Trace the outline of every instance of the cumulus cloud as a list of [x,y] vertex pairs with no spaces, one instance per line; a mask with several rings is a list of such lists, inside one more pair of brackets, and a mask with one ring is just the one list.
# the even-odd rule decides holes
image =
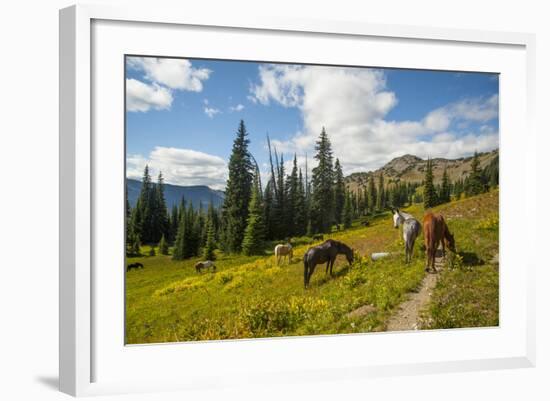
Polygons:
[[145,165],[149,165],[152,176],[156,176],[161,170],[166,183],[188,186],[193,185],[206,185],[214,189],[224,190],[226,179],[226,162],[220,157],[189,149],[156,146],[147,158],[142,155],[127,155],[127,176],[130,178],[141,179]]
[[199,92],[203,90],[203,81],[207,80],[211,74],[211,70],[204,68],[194,68],[189,60],[183,59],[160,58],[150,57],[129,57],[126,62],[131,69],[143,71],[146,80],[160,84],[172,89]]
[[467,122],[486,123],[498,117],[498,94],[487,98],[464,99],[432,111],[418,121],[392,121],[387,118],[388,114],[398,103],[397,96],[387,88],[385,75],[382,70],[358,68],[340,68],[313,66],[261,65],[258,72],[258,82],[251,85],[249,99],[256,103],[266,105],[273,103],[286,107],[295,107],[300,110],[303,121],[303,130],[294,134],[288,141],[271,141],[279,151],[303,154],[307,152],[311,155],[321,129],[325,127],[332,143],[335,157],[340,158],[346,174],[353,172],[376,169],[393,158],[409,153],[422,157],[462,157],[477,151],[491,150],[498,147],[498,133],[489,129],[479,132],[458,136],[450,130],[453,122]]
[[173,98],[170,90],[154,83],[152,84],[148,84],[135,79],[126,79],[126,105],[127,111],[138,112],[145,112],[151,109],[160,110],[169,109],[172,103]]
[[210,118],[213,118],[215,115],[220,113],[221,111],[218,109],[211,107],[205,106],[204,109],[205,114]]
[[245,106],[241,104],[237,104],[236,106],[230,106],[229,109],[230,112],[239,112],[243,110],[244,110]]

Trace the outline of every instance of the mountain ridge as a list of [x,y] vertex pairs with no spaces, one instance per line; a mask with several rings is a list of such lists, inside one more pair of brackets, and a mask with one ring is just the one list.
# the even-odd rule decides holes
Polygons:
[[[191,202],[195,208],[198,208],[200,203],[202,203],[203,207],[208,207],[210,200],[212,200],[214,207],[219,207],[223,204],[224,196],[224,192],[222,191],[212,189],[205,185],[183,186],[171,184],[164,184],[164,193],[167,207],[170,211],[173,205],[178,205],[181,201],[182,197],[184,197],[187,203]],[[127,183],[128,199],[131,207],[134,207],[141,191],[141,181],[127,178],[126,183]]]
[[[424,178],[426,161],[417,156],[408,154],[394,158],[378,169],[373,171],[353,173],[345,177],[345,182],[350,190],[355,190],[359,187],[367,185],[368,180],[373,174],[377,179],[382,173],[386,185],[398,182],[421,183]],[[433,167],[434,183],[439,183],[442,179],[444,168],[447,167],[447,172],[450,180],[453,182],[461,178],[465,178],[470,172],[470,166],[473,156],[454,159],[436,158],[430,159],[433,163]],[[491,151],[478,154],[481,170],[485,167],[495,158],[499,156],[499,148]]]

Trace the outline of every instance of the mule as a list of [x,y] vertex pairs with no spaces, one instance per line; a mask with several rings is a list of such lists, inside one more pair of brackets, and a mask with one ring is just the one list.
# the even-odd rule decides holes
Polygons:
[[277,265],[279,265],[282,259],[284,263],[284,257],[287,256],[289,265],[291,263],[293,256],[293,249],[290,243],[286,244],[277,244],[274,250],[274,253],[277,260]]
[[436,252],[440,243],[442,246],[443,255],[445,258],[445,246],[447,245],[450,250],[454,253],[456,253],[456,249],[454,236],[449,230],[443,216],[439,214],[435,214],[431,212],[427,212],[424,217],[423,222],[424,240],[426,248],[426,265],[425,269],[428,273],[430,269],[436,274],[435,262]]
[[350,266],[354,260],[353,250],[348,246],[341,242],[330,239],[317,246],[312,247],[308,249],[303,258],[304,264],[304,286],[306,289],[309,285],[310,279],[314,271],[317,264],[326,263],[326,268],[325,275],[330,271],[330,275],[333,276],[333,266],[337,255],[341,254],[345,255]]
[[208,260],[206,261],[204,261],[196,263],[195,266],[196,272],[199,273],[204,269],[206,269],[210,268],[212,272],[216,270],[216,267],[212,261]]
[[396,230],[401,224],[403,227],[403,237],[405,245],[405,259],[406,263],[410,263],[413,253],[414,246],[416,239],[419,235],[421,230],[421,223],[417,220],[410,214],[400,211],[396,208],[397,209],[392,209],[393,217],[393,223]]

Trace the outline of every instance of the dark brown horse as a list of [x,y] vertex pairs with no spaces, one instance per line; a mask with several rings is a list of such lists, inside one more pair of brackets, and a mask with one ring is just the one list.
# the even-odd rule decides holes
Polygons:
[[426,249],[426,271],[430,271],[430,265],[434,273],[437,272],[435,265],[435,258],[437,249],[440,243],[442,246],[443,256],[445,256],[445,246],[447,245],[452,252],[456,252],[454,236],[449,230],[447,225],[442,215],[429,212],[424,215],[423,224],[424,238]]
[[304,287],[307,288],[311,277],[317,264],[326,263],[326,273],[330,271],[331,276],[333,265],[338,254],[344,254],[346,257],[349,264],[351,265],[354,259],[353,250],[345,244],[341,242],[330,239],[317,246],[308,249],[304,256]]

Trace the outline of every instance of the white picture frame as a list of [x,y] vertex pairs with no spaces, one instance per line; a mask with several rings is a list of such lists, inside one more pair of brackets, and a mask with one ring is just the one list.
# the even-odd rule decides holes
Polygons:
[[[514,185],[536,189],[535,135],[532,128],[534,107],[534,36],[529,34],[369,24],[361,22],[302,20],[245,16],[239,19],[186,14],[183,10],[150,9],[79,5],[60,10],[60,390],[75,396],[100,394],[208,388],[249,384],[283,384],[299,380],[358,379],[380,376],[535,366],[534,277],[535,261],[528,250],[535,246],[526,239],[515,239],[517,249],[503,248],[500,254],[504,273],[501,279],[501,326],[497,328],[378,334],[230,341],[126,347],[120,340],[124,322],[119,321],[123,288],[120,284],[123,269],[110,278],[96,269],[99,261],[112,259],[114,264],[119,263],[116,248],[106,249],[97,236],[101,232],[112,241],[123,240],[119,225],[106,232],[104,222],[117,220],[118,208],[110,215],[108,202],[118,204],[118,192],[110,200],[100,196],[119,184],[124,131],[107,138],[99,132],[105,126],[120,127],[120,116],[104,114],[107,107],[113,113],[124,113],[116,105],[123,95],[118,80],[107,86],[111,79],[122,79],[122,69],[112,62],[124,53],[173,55],[170,42],[154,51],[155,43],[171,34],[192,35],[201,40],[201,57],[212,53],[221,58],[328,62],[331,56],[362,66],[361,59],[344,46],[366,43],[380,66],[487,71],[501,73],[501,165],[503,184],[501,191],[501,246],[514,238],[510,228],[521,222],[529,205],[527,191],[508,191]],[[322,59],[313,51],[301,56],[297,45],[275,45],[278,56],[266,56],[266,49],[238,48],[238,40],[254,42],[254,35],[261,35],[266,42],[290,40],[296,43],[327,43],[336,38],[343,45],[341,52]],[[412,62],[407,51],[383,55],[376,49],[383,40],[385,46],[408,46],[428,55]],[[435,343],[433,354],[420,360],[410,348],[417,348]],[[221,33],[237,44],[216,48]],[[178,371],[172,374],[176,359],[200,367],[191,371],[181,361]],[[464,62],[452,64],[453,53],[465,52]],[[315,352],[322,347],[325,351],[324,361],[314,359]],[[202,365],[218,366],[218,371],[208,372]],[[429,57],[435,48],[441,53],[439,59]],[[110,104],[104,95],[110,91],[115,93]],[[106,311],[106,301],[115,306],[112,313]],[[507,263],[519,265],[518,270],[507,269]],[[108,63],[119,78],[104,68]],[[505,167],[513,162],[517,165],[514,171]],[[296,357],[286,370],[285,365],[292,356]],[[105,99],[107,104],[97,104],[97,98]],[[390,346],[396,355],[375,350],[387,351]],[[158,375],[142,366],[158,369]],[[341,350],[355,350],[346,356]],[[524,132],[519,138],[512,130]],[[455,349],[446,349],[449,344],[456,344]]]

